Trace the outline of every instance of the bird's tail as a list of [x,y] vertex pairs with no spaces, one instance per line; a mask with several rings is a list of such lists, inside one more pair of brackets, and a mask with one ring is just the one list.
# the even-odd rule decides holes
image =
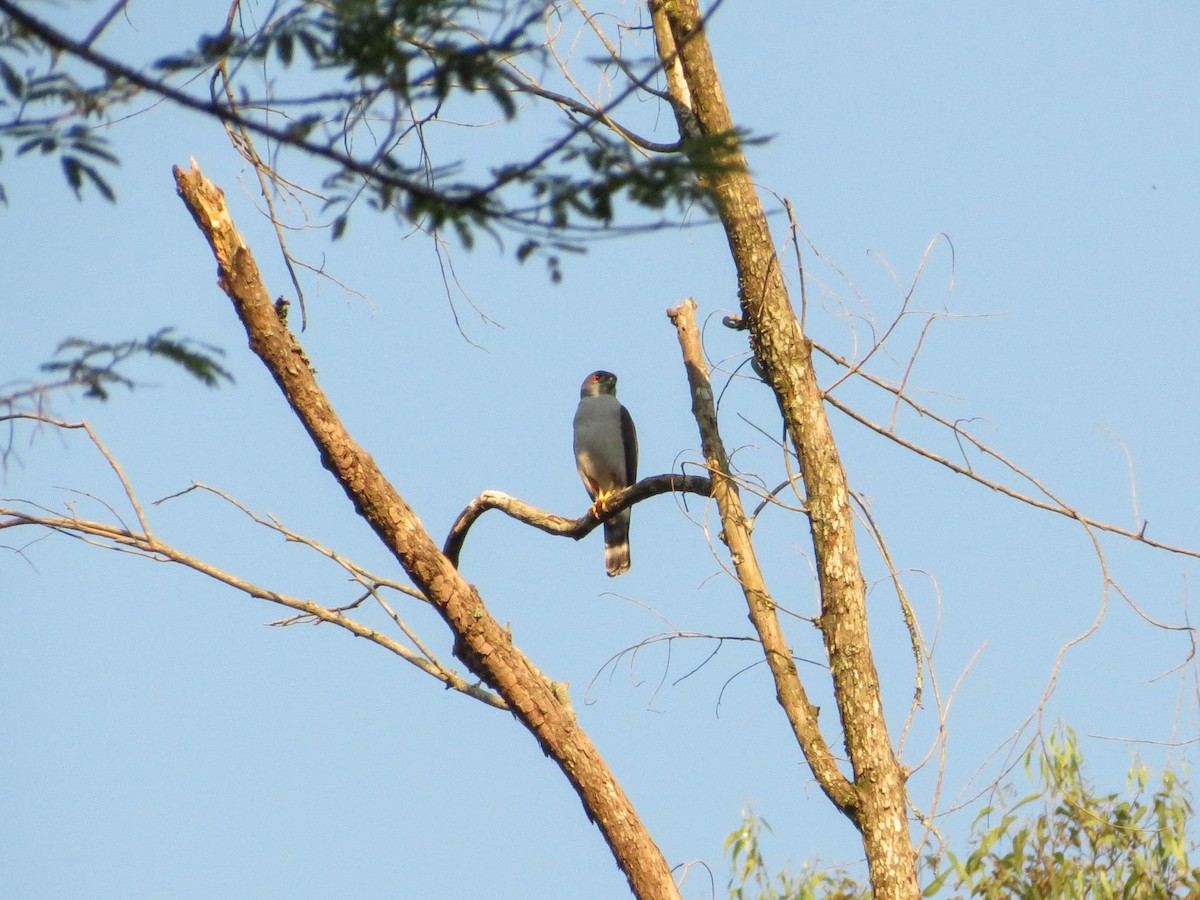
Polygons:
[[624,514],[618,516],[604,524],[605,552],[605,561],[607,574],[611,577],[619,575],[628,571],[631,564],[629,538],[629,526],[630,518],[627,510]]

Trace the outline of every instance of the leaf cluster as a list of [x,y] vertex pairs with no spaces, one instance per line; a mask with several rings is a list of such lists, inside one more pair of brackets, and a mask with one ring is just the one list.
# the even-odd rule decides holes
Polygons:
[[[643,159],[625,142],[598,132],[591,132],[586,145],[567,147],[560,160],[567,164],[579,163],[585,174],[577,176],[567,172],[540,171],[515,173],[517,179],[529,183],[533,196],[544,199],[547,213],[545,224],[549,229],[566,229],[574,214],[598,223],[609,224],[614,219],[616,202],[623,197],[643,209],[658,211],[671,206],[681,210],[693,204],[709,210],[710,199],[694,178],[697,168],[694,159],[703,158],[711,170],[717,168],[724,149],[734,140],[734,136],[699,137],[681,145],[680,152]],[[497,174],[504,180],[514,177],[514,172],[502,171]]]
[[[1126,793],[1097,793],[1085,777],[1083,757],[1073,731],[1062,727],[1049,736],[1044,749],[1032,748],[1024,758],[1025,772],[1036,789],[1013,802],[1011,786],[1002,789],[1000,801],[981,810],[971,827],[971,851],[963,858],[951,853],[925,860],[931,877],[923,896],[988,900],[1117,900],[1181,900],[1200,896],[1200,867],[1192,863],[1197,844],[1187,836],[1193,808],[1185,776],[1168,767],[1153,786],[1146,766],[1137,761],[1129,768]],[[751,811],[745,811],[741,826],[729,835],[724,844],[731,866],[729,900],[851,900],[870,897],[870,889],[847,875],[807,863],[799,874],[767,868],[759,840],[771,827]]]
[[[717,165],[727,147],[744,135],[705,136],[671,145],[652,145],[611,127],[602,113],[538,87],[523,71],[548,64],[546,42],[533,31],[546,15],[547,0],[283,0],[265,22],[248,31],[232,26],[199,37],[191,49],[159,58],[149,79],[64,37],[32,34],[7,17],[0,17],[0,72],[14,115],[0,127],[0,138],[17,139],[19,152],[59,153],[69,186],[78,194],[89,184],[111,200],[113,194],[97,164],[117,162],[94,126],[117,105],[147,90],[191,106],[275,144],[259,156],[273,160],[269,174],[286,187],[284,149],[314,158],[333,168],[322,180],[324,207],[335,240],[346,232],[352,211],[361,204],[432,232],[449,230],[469,249],[482,232],[500,241],[503,231],[519,233],[518,260],[549,250],[580,250],[587,237],[614,230],[622,203],[653,214],[625,227],[652,228],[710,201],[696,179],[697,170]],[[431,129],[501,128],[519,118],[524,97],[536,97],[564,108],[545,144],[520,158],[487,167],[465,153],[462,140],[431,140]],[[59,63],[73,54],[103,69],[98,83],[85,85]],[[186,85],[202,85],[212,73],[210,96],[201,98],[173,86],[181,75]],[[522,135],[524,147],[535,147],[527,138],[548,124],[544,118]],[[18,59],[35,57],[42,69],[21,69]]]
[[766,866],[761,850],[760,841],[763,833],[773,831],[768,822],[748,809],[743,812],[743,820],[739,828],[729,834],[724,843],[724,851],[730,858],[732,871],[728,886],[730,900],[837,900],[860,900],[870,897],[870,891],[846,874],[824,870],[817,864],[806,864],[798,875],[785,870],[773,873]]
[[118,386],[133,389],[136,383],[118,368],[137,356],[162,359],[174,364],[210,388],[218,387],[222,380],[233,383],[233,376],[216,359],[225,354],[220,348],[190,339],[171,337],[172,328],[163,328],[146,338],[109,343],[74,337],[62,341],[56,349],[56,356],[61,357],[42,364],[41,370],[62,378],[66,384],[85,387],[84,396],[107,401],[113,387]]
[[[96,128],[107,106],[128,95],[128,86],[115,79],[107,79],[101,84],[88,86],[60,67],[56,58],[44,45],[7,18],[2,18],[0,26],[0,159],[6,143],[15,143],[15,155],[20,156],[34,152],[58,158],[66,181],[78,198],[82,199],[85,187],[89,185],[111,202],[115,200],[115,194],[101,168],[101,164],[116,165],[118,160]],[[0,183],[0,203],[8,199]]]
[[[497,6],[478,2],[445,3],[428,0],[339,0],[331,5],[303,5],[238,45],[219,46],[220,53],[259,59],[273,55],[288,66],[299,44],[316,70],[339,72],[355,89],[338,97],[340,107],[298,115],[288,134],[306,138],[324,123],[326,146],[362,145],[360,124],[391,120],[389,130],[372,139],[371,172],[345,165],[326,180],[327,210],[335,209],[334,237],[344,234],[351,204],[365,196],[367,206],[434,231],[451,228],[464,246],[471,247],[480,230],[495,236],[502,225],[536,236],[521,243],[516,255],[522,260],[545,245],[548,235],[613,226],[616,203],[623,199],[647,210],[682,209],[708,200],[695,182],[696,159],[710,146],[714,155],[733,138],[702,138],[669,154],[640,154],[626,140],[613,138],[594,122],[570,119],[568,133],[549,152],[492,168],[486,178],[464,179],[461,159],[435,166],[420,131],[434,124],[456,97],[465,105],[481,95],[491,100],[505,121],[517,117],[515,98],[524,88],[509,65],[516,57],[542,57],[545,51],[527,32],[544,15],[544,1]],[[407,123],[382,110],[402,107],[411,112]],[[209,55],[195,54],[192,63],[212,62],[213,41],[208,41]],[[548,240],[557,249],[580,249],[577,243]],[[479,26],[469,27],[465,20],[488,23],[486,38]],[[682,150],[694,151],[691,161]]]
[[[1083,757],[1073,732],[1063,727],[1050,735],[1044,751],[1032,750],[1025,757],[1026,772],[1039,788],[1012,804],[1004,802],[982,809],[973,825],[972,852],[962,859],[950,853],[925,893],[930,897],[950,885],[955,897],[1084,900],[1111,898],[1150,898],[1160,900],[1200,896],[1200,869],[1190,859],[1195,848],[1186,831],[1194,809],[1184,780],[1170,768],[1164,771],[1157,786],[1151,787],[1147,767],[1137,762],[1129,769],[1127,794],[1096,792],[1083,775]],[[1022,810],[1033,810],[1033,815],[1019,816]]]
[[[508,118],[515,113],[504,65],[509,58],[538,51],[539,45],[527,37],[528,28],[542,17],[546,4],[541,0],[498,5],[470,0],[335,0],[328,2],[306,0],[281,13],[259,30],[244,35],[228,31],[200,37],[194,50],[161,58],[156,65],[162,71],[206,70],[217,64],[274,59],[287,68],[299,63],[297,50],[314,69],[339,73],[345,81],[354,83],[354,96],[365,97],[385,94],[404,103],[445,102],[455,91],[470,94],[487,92]],[[468,27],[467,22],[490,22],[493,33],[487,37]]]

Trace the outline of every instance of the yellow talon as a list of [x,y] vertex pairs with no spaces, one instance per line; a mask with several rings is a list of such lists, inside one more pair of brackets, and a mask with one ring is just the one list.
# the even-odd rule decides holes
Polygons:
[[590,511],[590,515],[597,516],[603,513],[609,500],[616,492],[615,490],[600,490],[596,495]]

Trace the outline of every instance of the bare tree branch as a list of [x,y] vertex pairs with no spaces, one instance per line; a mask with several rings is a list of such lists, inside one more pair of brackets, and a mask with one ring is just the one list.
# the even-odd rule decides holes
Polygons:
[[487,510],[497,509],[516,519],[547,533],[580,540],[605,521],[627,508],[647,498],[668,492],[691,493],[708,496],[713,492],[711,479],[700,476],[665,474],[647,478],[614,494],[605,504],[605,512],[598,516],[591,510],[581,518],[568,519],[546,512],[525,502],[498,491],[486,491],[473,500],[460,514],[452,526],[443,547],[443,552],[456,568],[467,533],[476,520]]
[[777,697],[798,742],[821,788],[844,814],[853,819],[858,813],[858,793],[839,768],[818,724],[818,708],[809,701],[775,611],[776,605],[769,592],[759,565],[751,538],[749,525],[718,429],[712,390],[695,321],[696,302],[690,298],[667,312],[676,327],[691,390],[693,412],[700,432],[706,463],[713,475],[713,493],[721,514],[722,527],[721,537],[729,549],[738,582],[745,596],[750,617],[763,647],[764,655],[774,677]]
[[[1178,546],[1148,538],[1145,534],[1145,523],[1136,531],[1091,518],[1070,506],[1033,475],[986,444],[955,423],[920,404],[882,379],[859,369],[856,374],[873,384],[897,395],[899,399],[921,415],[943,426],[1035,487],[1048,498],[1049,503],[981,475],[966,465],[957,463],[897,434],[893,429],[874,422],[847,404],[830,395],[824,397],[828,403],[858,423],[905,448],[997,492],[1041,510],[1053,512],[1097,530],[1117,535],[1154,548],[1179,555],[1200,558],[1200,549]],[[813,348],[841,365],[850,365],[842,357],[814,343]]]
[[[865,591],[847,479],[830,426],[813,364],[811,345],[793,309],[767,218],[740,145],[734,143],[718,154],[716,170],[697,170],[702,185],[711,192],[737,271],[742,318],[764,378],[775,394],[788,432],[800,458],[822,605],[818,621],[830,666],[835,697],[853,773],[854,800],[838,804],[861,832],[876,900],[910,900],[919,893],[907,811],[905,776],[892,746],[868,629]],[[697,0],[648,0],[655,36],[681,134],[708,136],[736,133],[705,30],[705,21]]]
[[[419,652],[415,652],[393,638],[344,615],[339,610],[262,587],[207,563],[161,540],[148,530],[134,532],[123,524],[117,525],[80,518],[33,513],[14,507],[0,505],[0,531],[31,526],[67,536],[80,538],[96,547],[141,555],[157,561],[174,563],[193,570],[254,598],[283,606],[300,613],[302,618],[336,625],[391,652],[451,688],[499,709],[508,709],[504,700],[480,685],[470,683],[443,665],[415,640]],[[97,449],[112,463],[112,458],[86,423],[64,423],[47,420],[47,424],[59,427],[86,429]],[[127,499],[138,508],[136,499],[129,490]],[[146,528],[146,519],[140,518],[141,525]],[[315,543],[305,540],[306,544],[316,547]],[[393,619],[407,632],[402,623]]]
[[319,384],[300,345],[277,313],[248,247],[232,222],[221,191],[205,179],[194,164],[190,171],[174,169],[179,193],[218,260],[219,281],[246,330],[250,346],[269,371],[330,470],[356,509],[439,613],[455,636],[456,654],[507,702],[508,706],[573,785],[592,820],[600,830],[636,895],[643,900],[676,900],[679,896],[671,871],[634,808],[588,736],[580,728],[564,688],[543,675],[516,646],[511,633],[490,615],[480,595],[435,545],[412,510],[379,469],[374,460],[348,433]]

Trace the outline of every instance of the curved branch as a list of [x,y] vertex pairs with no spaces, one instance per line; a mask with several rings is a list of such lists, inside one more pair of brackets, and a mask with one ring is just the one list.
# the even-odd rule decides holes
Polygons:
[[544,511],[530,504],[498,491],[485,491],[467,505],[453,524],[444,544],[442,552],[457,569],[467,533],[476,520],[487,510],[497,509],[518,520],[547,533],[580,540],[601,524],[623,510],[649,497],[671,492],[690,493],[712,496],[712,482],[708,477],[664,474],[647,478],[617,493],[607,502],[605,511],[598,516],[591,510],[581,518],[567,519]]
[[549,101],[568,111],[581,115],[591,120],[603,123],[619,134],[633,145],[650,152],[664,154],[680,152],[683,148],[682,140],[671,142],[656,142],[641,136],[617,122],[605,111],[539,85],[531,79],[526,79],[509,71],[502,71],[502,76],[517,90]]

